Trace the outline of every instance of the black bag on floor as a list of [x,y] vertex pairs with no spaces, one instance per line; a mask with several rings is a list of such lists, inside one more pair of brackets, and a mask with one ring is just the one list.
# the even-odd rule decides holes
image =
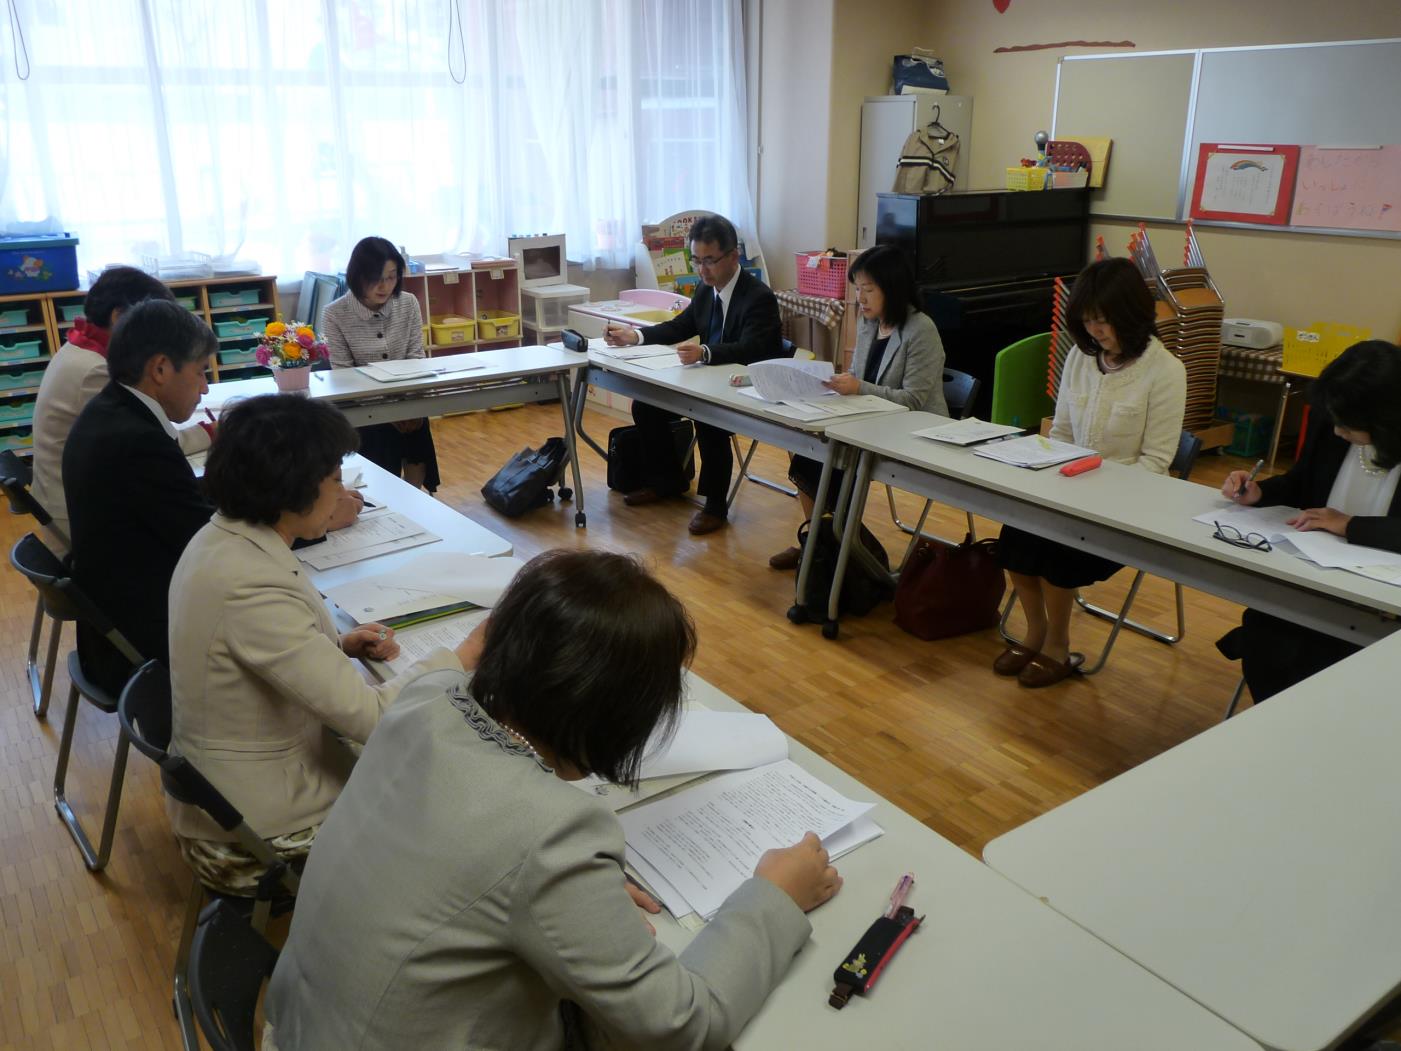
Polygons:
[[[642,449],[642,437],[635,424],[612,429],[609,433],[608,446],[607,486],[611,489],[626,493],[657,484],[658,479],[647,479]],[[676,469],[676,481],[670,486],[663,484],[657,487],[659,492],[684,492],[695,475],[694,458],[691,454],[691,446],[694,436],[694,427],[689,419],[672,420],[670,426]]]
[[[894,596],[894,585],[890,578],[888,557],[882,545],[868,529],[861,525],[858,536],[859,542],[876,562],[885,569],[884,574],[875,574],[858,555],[854,545],[848,560],[838,605],[839,615],[865,615],[881,602],[889,601]],[[817,521],[816,545],[807,581],[806,598],[803,607],[809,620],[825,621],[840,548],[840,538],[834,533],[832,513],[825,513]],[[813,522],[805,522],[798,530],[798,546],[804,548]]]
[[552,502],[555,497],[551,487],[561,480],[568,456],[567,445],[562,437],[552,437],[537,450],[526,448],[514,456],[483,486],[481,493],[487,504],[507,517],[516,517],[528,511]]

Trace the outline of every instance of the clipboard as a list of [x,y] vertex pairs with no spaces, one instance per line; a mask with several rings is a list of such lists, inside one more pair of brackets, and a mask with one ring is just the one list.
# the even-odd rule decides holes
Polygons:
[[1289,221],[1300,152],[1298,145],[1200,143],[1190,213],[1193,219],[1228,221],[1265,225],[1286,225]]

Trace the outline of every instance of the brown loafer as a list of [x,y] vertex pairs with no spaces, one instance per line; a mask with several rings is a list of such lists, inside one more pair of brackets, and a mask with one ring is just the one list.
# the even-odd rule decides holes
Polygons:
[[994,661],[993,669],[996,674],[1003,676],[1017,676],[1037,654],[1036,652],[1017,643],[1009,643],[1007,647]]
[[697,512],[690,521],[688,528],[692,535],[705,535],[719,530],[727,524],[726,518],[702,510]]
[[771,557],[768,561],[770,568],[781,571],[789,571],[797,568],[801,560],[802,550],[798,547],[791,547]]
[[1065,662],[1055,661],[1037,652],[1027,663],[1016,677],[1021,685],[1030,688],[1041,688],[1053,685],[1073,675],[1078,674],[1084,659],[1083,654],[1071,653]]
[[662,497],[652,488],[642,488],[625,494],[624,499],[625,505],[631,507],[644,506],[659,502]]

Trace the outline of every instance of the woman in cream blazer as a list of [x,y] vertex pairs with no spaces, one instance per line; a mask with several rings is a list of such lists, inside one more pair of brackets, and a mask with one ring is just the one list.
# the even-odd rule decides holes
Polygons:
[[634,783],[652,731],[676,718],[695,635],[685,608],[631,557],[603,552],[551,551],[523,567],[480,630],[480,657],[467,656],[472,674],[437,672],[410,685],[386,713],[320,832],[302,880],[297,910],[267,992],[263,1051],[368,1051],[488,1049],[555,1051],[591,1046],[695,1051],[727,1048],[782,977],[811,932],[804,913],[832,897],[841,883],[816,837],[768,852],[685,950],[676,956],[650,933],[623,880],[623,829],[605,802],[566,783],[592,772],[613,783]]
[[[1063,368],[1050,438],[1094,449],[1102,458],[1165,474],[1176,453],[1185,409],[1186,381],[1184,365],[1157,340],[1154,324],[1155,305],[1140,272],[1128,259],[1116,258],[1093,263],[1077,277],[1067,308],[1067,322],[1081,353],[1071,353]],[[1004,527],[998,542],[998,559],[1009,573],[1028,622],[1023,642],[1010,644],[993,664],[995,673],[1016,676],[1023,686],[1049,686],[1076,672],[1084,657],[1069,650],[1068,631],[1076,589],[1107,578],[1123,567],[1116,562],[1010,527]]]
[[[356,445],[355,431],[336,409],[301,397],[281,395],[249,399],[224,416],[208,462],[204,483],[219,512],[193,537],[175,569],[170,588],[170,651],[173,704],[172,751],[188,758],[244,815],[250,826],[291,859],[304,856],[316,831],[348,778],[352,760],[343,740],[365,743],[385,709],[405,683],[431,670],[462,670],[461,658],[446,649],[435,650],[402,676],[371,686],[353,663],[356,657],[393,658],[399,650],[389,630],[367,624],[341,637],[325,604],[292,550],[294,540],[319,538],[345,495],[340,478],[340,459]],[[247,891],[258,874],[258,865],[199,809],[167,800],[172,825],[189,863],[205,881],[233,892]]]

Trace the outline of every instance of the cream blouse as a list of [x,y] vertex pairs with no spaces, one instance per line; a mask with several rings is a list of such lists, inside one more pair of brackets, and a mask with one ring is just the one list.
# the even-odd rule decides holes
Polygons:
[[1178,447],[1185,410],[1186,383],[1185,366],[1153,336],[1143,354],[1115,372],[1101,372],[1097,357],[1072,349],[1064,365],[1050,437],[1094,449],[1104,459],[1142,467],[1157,473],[1166,473]]

